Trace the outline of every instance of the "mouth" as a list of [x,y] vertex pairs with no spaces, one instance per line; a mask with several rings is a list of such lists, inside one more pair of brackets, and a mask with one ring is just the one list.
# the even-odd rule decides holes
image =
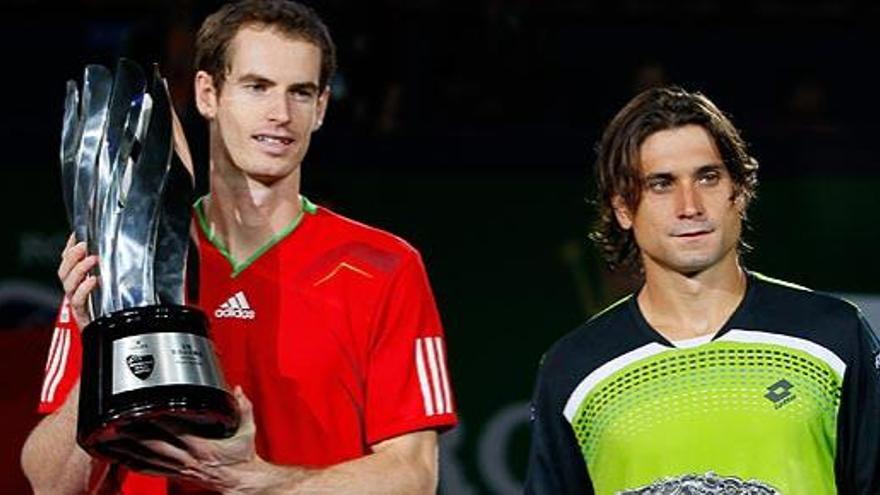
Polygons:
[[711,229],[706,229],[704,230],[699,230],[674,233],[673,237],[686,239],[697,238],[710,234],[715,230]]
[[293,143],[294,139],[290,137],[284,136],[263,134],[260,134],[252,136],[256,141],[260,143],[264,143],[272,145],[287,146]]

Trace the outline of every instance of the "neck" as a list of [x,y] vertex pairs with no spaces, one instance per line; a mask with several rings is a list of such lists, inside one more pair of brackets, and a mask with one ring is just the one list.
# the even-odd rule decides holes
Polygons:
[[206,198],[204,212],[209,228],[228,250],[231,257],[237,261],[245,260],[298,217],[301,212],[301,200],[299,195],[300,177],[299,169],[290,175],[268,184],[242,174],[237,169],[216,167],[212,160],[211,169],[211,183],[210,196]]
[[696,274],[683,274],[662,266],[645,262],[645,284],[638,296],[637,301],[645,317],[654,329],[671,341],[716,334],[730,317],[744,296],[747,284],[745,274],[739,264],[737,254],[733,250],[729,257],[716,265]]

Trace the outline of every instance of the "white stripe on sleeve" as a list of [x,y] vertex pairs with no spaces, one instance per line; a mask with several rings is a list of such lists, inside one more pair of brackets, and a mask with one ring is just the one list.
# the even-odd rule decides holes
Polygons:
[[446,361],[444,347],[444,340],[438,336],[432,339],[436,347],[442,385],[443,389],[443,394],[445,401],[445,413],[452,413],[452,404],[450,388],[446,365]]
[[428,417],[434,415],[434,407],[424,361],[423,348],[423,339],[417,338],[415,344],[415,356],[416,366],[419,382],[424,404],[425,413]]
[[[57,353],[57,349],[58,343],[62,335],[63,330],[59,327],[55,327],[50,345],[46,363],[44,368],[44,372],[48,372],[48,371],[56,353]],[[44,377],[44,383],[45,381],[45,375]]]
[[47,376],[47,381],[44,385],[44,393],[41,398],[42,402],[52,402],[58,385],[64,374],[70,346],[70,328],[62,328],[63,336],[57,353],[53,360],[53,364]]
[[60,343],[63,339],[64,329],[61,327],[55,327],[45,368],[44,379],[41,390],[40,401],[43,402],[47,402],[46,398],[50,384],[54,376],[60,360],[59,352],[61,347]]
[[425,345],[428,363],[435,402],[437,412],[442,413],[445,408],[443,394],[442,394],[436,353],[432,344],[432,340],[428,338]]

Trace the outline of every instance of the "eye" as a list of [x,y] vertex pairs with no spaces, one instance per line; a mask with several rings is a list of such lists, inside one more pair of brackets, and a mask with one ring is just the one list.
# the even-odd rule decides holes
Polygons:
[[707,185],[716,185],[721,179],[721,172],[714,170],[705,172],[699,176],[699,180],[700,184]]
[[265,92],[268,88],[267,84],[260,82],[251,82],[244,85],[245,90],[251,93],[260,94]]
[[651,192],[661,193],[669,191],[673,187],[673,182],[669,178],[659,177],[655,177],[648,180],[646,186]]
[[290,92],[292,96],[296,101],[300,101],[307,102],[312,100],[315,96],[315,92],[313,89],[305,87],[306,88],[296,88],[291,90]]

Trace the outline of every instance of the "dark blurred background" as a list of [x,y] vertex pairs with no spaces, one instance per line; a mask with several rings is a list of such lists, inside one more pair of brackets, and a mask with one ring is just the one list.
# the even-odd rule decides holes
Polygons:
[[[880,230],[874,217],[880,210],[880,149],[877,90],[880,5],[868,1],[792,0],[581,1],[479,0],[446,3],[436,0],[336,1],[310,2],[326,20],[338,45],[340,67],[327,120],[305,162],[303,190],[312,200],[407,238],[422,250],[445,324],[462,425],[443,439],[443,494],[518,493],[528,446],[526,406],[540,355],[551,343],[630,287],[625,277],[607,272],[586,237],[594,213],[588,202],[593,147],[604,124],[637,90],[667,82],[704,92],[733,117],[761,163],[759,196],[750,213],[749,242],[756,248],[744,258],[746,267],[808,286],[845,294],[862,303],[877,328],[880,324],[880,265],[876,260]],[[0,411],[0,493],[28,493],[17,462],[20,445],[32,424],[59,288],[54,275],[66,232],[57,171],[64,81],[81,78],[85,63],[112,65],[119,56],[160,63],[199,164],[204,170],[206,132],[191,102],[191,46],[197,26],[220,2],[77,0],[58,7],[52,1],[12,0],[0,7],[0,44],[2,48],[0,204],[3,237],[0,241]]]

